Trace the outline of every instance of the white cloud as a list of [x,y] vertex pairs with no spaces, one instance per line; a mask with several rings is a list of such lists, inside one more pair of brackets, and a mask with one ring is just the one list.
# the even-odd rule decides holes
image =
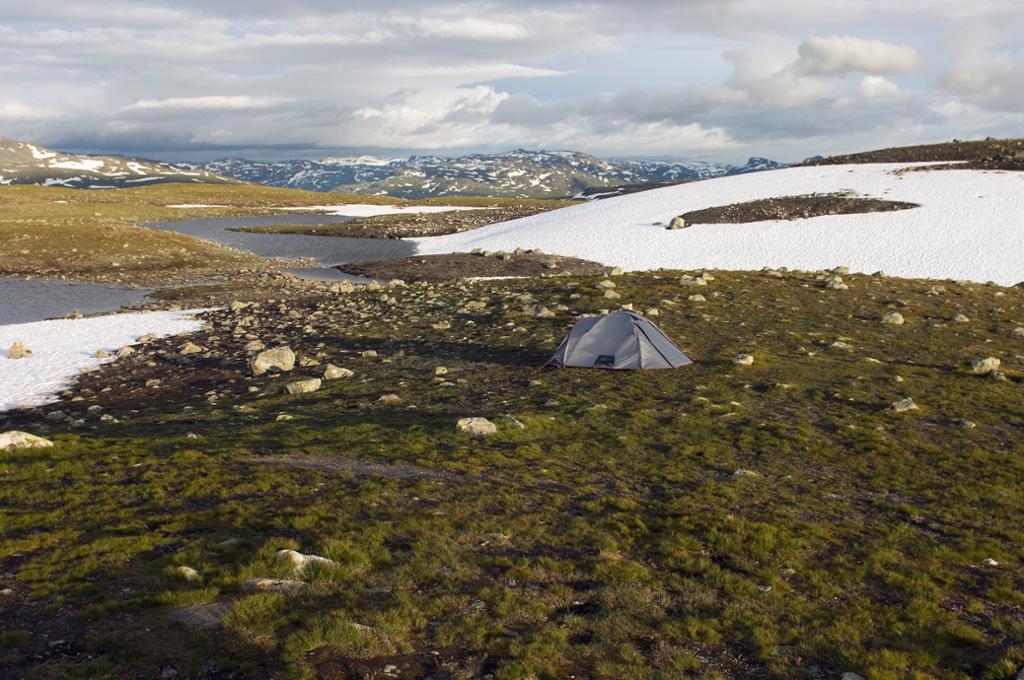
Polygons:
[[799,59],[793,67],[801,73],[815,75],[842,75],[852,72],[861,72],[880,75],[902,73],[913,71],[921,66],[921,59],[914,47],[848,36],[810,37],[799,46]]
[[271,97],[256,97],[244,95],[227,96],[215,95],[216,96],[176,97],[164,99],[156,99],[140,100],[125,108],[126,111],[146,111],[150,110],[169,111],[224,111],[268,108],[286,102],[286,99]]
[[859,88],[861,96],[869,100],[874,100],[892,98],[903,96],[903,92],[897,84],[886,78],[881,76],[870,75],[862,77]]

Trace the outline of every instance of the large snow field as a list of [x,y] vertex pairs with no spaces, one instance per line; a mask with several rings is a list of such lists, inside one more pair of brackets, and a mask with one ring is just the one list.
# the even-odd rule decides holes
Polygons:
[[[0,326],[0,411],[23,406],[35,406],[56,400],[57,394],[68,385],[78,373],[94,369],[114,359],[97,359],[94,354],[100,349],[113,353],[122,347],[136,343],[138,338],[149,333],[164,336],[196,331],[203,323],[192,316],[201,309],[177,312],[155,312],[119,314],[79,319],[51,320]],[[7,352],[14,342],[22,342],[34,353],[31,357],[10,360]]]
[[[976,280],[1010,285],[1024,280],[1024,173],[966,170],[914,171],[895,174],[895,170],[921,164],[860,164],[791,168],[711,179],[611,198],[445,236],[413,239],[419,254],[535,248],[554,254],[578,257],[635,271],[659,268],[754,270],[768,266],[814,271],[844,265],[857,272],[879,272],[902,277]],[[697,225],[673,232],[663,228],[674,216],[694,210],[765,198],[848,191],[862,196],[918,203],[921,207],[908,210],[741,224]]]

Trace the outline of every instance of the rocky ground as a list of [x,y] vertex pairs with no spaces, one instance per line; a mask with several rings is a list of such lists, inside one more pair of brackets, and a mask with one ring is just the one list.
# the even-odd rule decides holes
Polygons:
[[891,148],[859,153],[833,156],[805,161],[806,165],[865,163],[898,163],[925,162],[938,164],[927,169],[979,169],[1024,171],[1024,139],[1000,139],[988,138],[980,141],[963,141],[957,140],[936,144]]
[[[54,446],[0,453],[0,665],[15,677],[260,678],[292,676],[350,678],[621,678],[862,677],[1012,678],[1024,662],[1024,539],[1019,481],[1024,472],[1024,291],[969,283],[900,280],[835,272],[684,272],[373,285],[294,283],[272,297],[224,284],[181,291],[183,299],[225,302],[194,335],[141,342],[67,389],[55,405],[0,415],[0,431],[21,430],[47,437]],[[539,369],[577,317],[626,306],[647,314],[697,362],[682,370],[636,372]]]
[[829,215],[854,214],[912,209],[919,206],[912,203],[843,195],[821,194],[823,195],[789,196],[751,201],[687,212],[680,216],[684,226],[699,224],[734,224],[776,220],[794,220]]
[[545,254],[539,251],[518,249],[510,252],[486,252],[458,253],[355,262],[339,266],[340,270],[350,274],[377,279],[401,279],[407,281],[420,281],[437,282],[480,277],[528,277],[562,275],[592,275],[608,273],[612,268],[593,262],[576,258]]
[[535,201],[526,205],[506,205],[498,207],[482,207],[472,210],[381,215],[354,219],[345,223],[316,225],[291,225],[287,224],[256,227],[241,227],[233,230],[254,233],[281,233],[368,238],[403,238],[436,236],[466,231],[487,225],[534,215],[571,204],[567,202],[551,201]]

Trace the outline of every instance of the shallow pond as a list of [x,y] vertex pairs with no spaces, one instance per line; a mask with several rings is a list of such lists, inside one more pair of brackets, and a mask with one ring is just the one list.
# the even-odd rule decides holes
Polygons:
[[299,268],[288,270],[300,277],[322,280],[359,279],[343,274],[332,267],[360,260],[406,257],[413,254],[414,247],[403,240],[336,237],[294,234],[272,234],[229,231],[234,228],[290,224],[301,225],[342,223],[353,218],[342,216],[305,215],[260,216],[200,219],[180,221],[146,223],[148,227],[172,231],[210,240],[234,248],[251,252],[264,257],[277,257],[286,259],[313,258],[322,264],[320,268]]
[[70,283],[48,280],[31,280],[0,278],[0,325],[22,323],[69,315],[78,310],[85,314],[115,310],[124,305],[137,304],[143,300],[148,291],[141,288],[129,288],[99,284]]

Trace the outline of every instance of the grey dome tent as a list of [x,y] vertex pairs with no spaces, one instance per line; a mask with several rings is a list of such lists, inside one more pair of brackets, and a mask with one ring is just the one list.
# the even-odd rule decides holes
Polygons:
[[693,363],[673,341],[651,322],[639,314],[626,311],[620,311],[608,315],[582,318],[574,326],[545,366],[615,369],[659,369],[676,368]]

